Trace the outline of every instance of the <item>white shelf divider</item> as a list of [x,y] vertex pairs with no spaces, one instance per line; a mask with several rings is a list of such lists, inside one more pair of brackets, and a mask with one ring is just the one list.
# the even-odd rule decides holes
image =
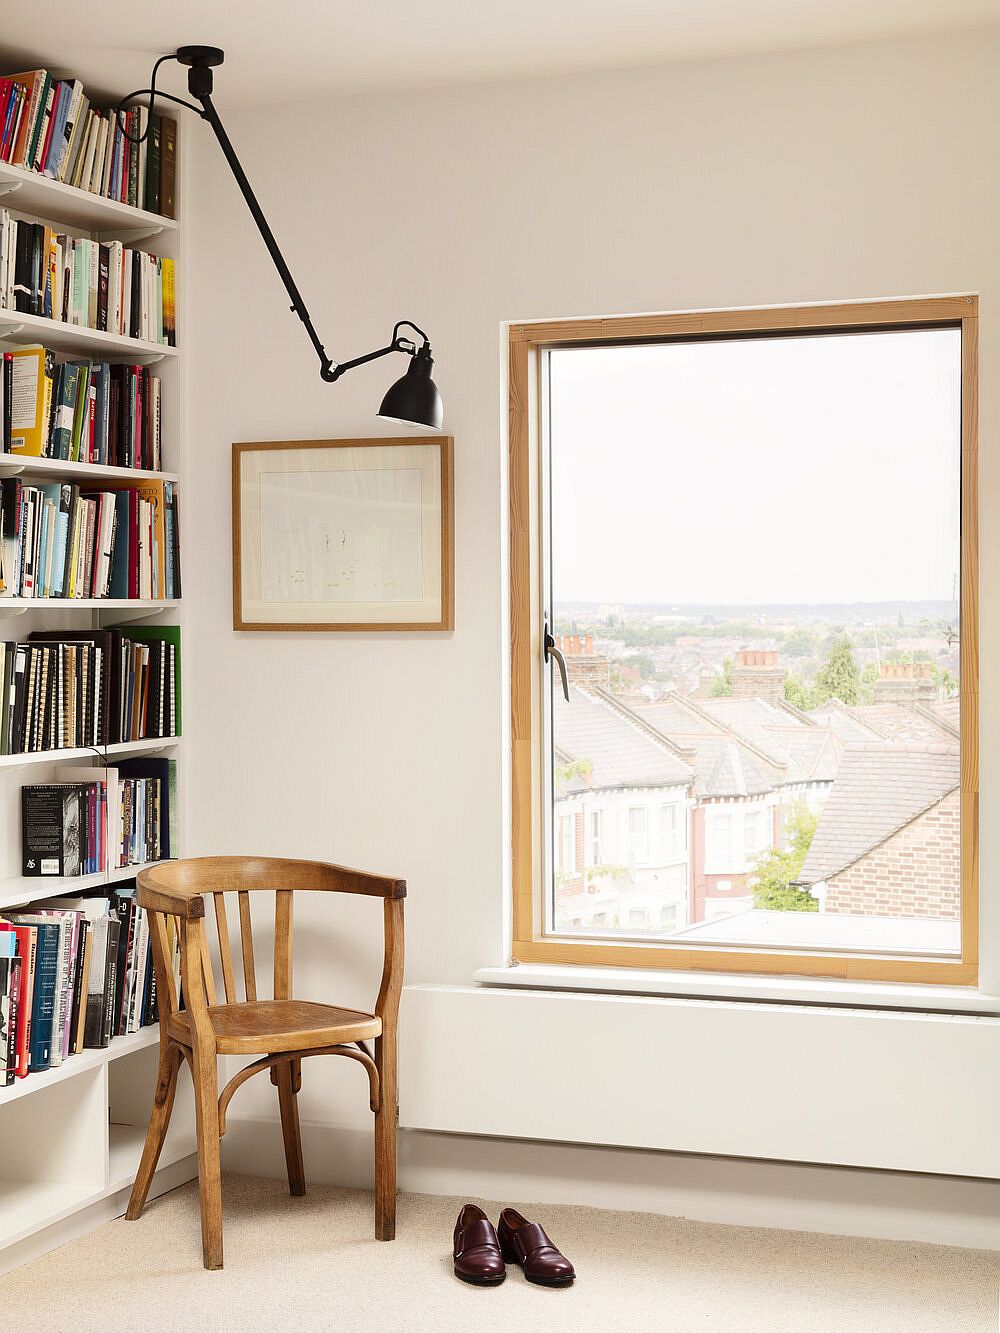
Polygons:
[[8,164],[0,163],[0,191],[2,195],[2,205],[17,213],[23,213],[46,221],[61,222],[69,226],[112,234],[122,231],[144,231],[148,236],[176,230],[178,225],[175,220],[121,203]]
[[60,763],[80,759],[100,763],[106,757],[124,756],[155,753],[179,747],[183,738],[175,737],[152,738],[86,747],[60,749],[5,755],[0,755],[0,769],[10,768],[14,769],[48,763]]
[[113,885],[135,877],[143,870],[161,862],[147,862],[142,864],[109,869],[91,874],[74,876],[43,877],[18,876],[0,880],[0,911],[54,897],[75,897],[85,891],[107,885]]
[[7,453],[0,450],[0,477],[20,475],[45,477],[53,475],[70,480],[109,480],[138,481],[157,480],[177,482],[177,473],[78,462],[20,454]]
[[134,362],[150,363],[177,355],[177,347],[124,336],[9,309],[1,309],[0,314],[0,339],[8,339],[22,344],[39,343],[54,350],[82,353],[86,355],[103,356]]

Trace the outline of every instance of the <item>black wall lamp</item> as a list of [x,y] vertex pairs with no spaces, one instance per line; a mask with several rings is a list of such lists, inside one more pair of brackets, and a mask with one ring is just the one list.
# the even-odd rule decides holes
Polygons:
[[[118,104],[119,127],[134,144],[146,137],[129,135],[121,119],[121,111],[133,100],[148,95],[150,114],[158,96],[193,110],[211,125],[290,299],[292,311],[300,317],[320,362],[320,375],[326,382],[335,382],[347,371],[394,352],[406,353],[412,359],[406,373],[387,390],[377,415],[406,425],[440,429],[443,422],[443,403],[432,376],[433,360],[429,339],[422,329],[408,319],[397,322],[388,345],[339,364],[326,354],[304,302],[213,103],[214,68],[224,62],[223,50],[206,46],[182,46],[172,55],[161,56],[154,64],[149,87],[130,94]],[[188,68],[188,90],[199,106],[156,88],[156,75],[162,63],[174,59]],[[413,339],[401,336],[400,330],[408,327],[423,340],[419,348]]]

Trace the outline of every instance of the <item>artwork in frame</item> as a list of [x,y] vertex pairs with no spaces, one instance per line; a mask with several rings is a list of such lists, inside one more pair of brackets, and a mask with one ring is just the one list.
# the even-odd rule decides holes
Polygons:
[[243,443],[233,444],[233,612],[236,631],[436,631],[453,629],[453,440],[448,435],[415,437]]

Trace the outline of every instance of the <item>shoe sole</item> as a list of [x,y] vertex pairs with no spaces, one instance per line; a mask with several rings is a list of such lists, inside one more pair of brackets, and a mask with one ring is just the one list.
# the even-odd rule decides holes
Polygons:
[[506,1278],[506,1273],[494,1277],[486,1276],[481,1276],[477,1277],[460,1273],[457,1269],[454,1269],[455,1276],[464,1282],[472,1285],[493,1286],[501,1284]]
[[534,1284],[557,1288],[568,1287],[574,1284],[575,1277],[565,1278],[544,1279],[537,1277],[532,1277],[525,1273],[525,1280]]

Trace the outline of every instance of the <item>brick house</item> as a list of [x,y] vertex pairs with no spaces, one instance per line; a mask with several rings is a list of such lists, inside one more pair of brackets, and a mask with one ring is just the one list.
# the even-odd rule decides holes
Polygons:
[[960,917],[960,857],[959,748],[957,742],[883,741],[847,745],[836,781],[825,805],[798,882],[819,900],[821,912],[870,916],[911,917],[956,920]]

